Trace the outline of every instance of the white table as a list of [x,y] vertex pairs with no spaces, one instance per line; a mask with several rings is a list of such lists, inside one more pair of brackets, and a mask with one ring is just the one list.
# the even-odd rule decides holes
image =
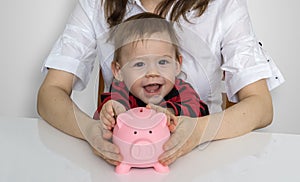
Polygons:
[[300,135],[264,133],[253,132],[244,136],[226,140],[213,142],[206,147],[197,148],[187,155],[179,159],[170,166],[170,172],[167,174],[160,174],[156,172],[151,168],[147,169],[132,169],[130,173],[126,175],[119,175],[114,172],[114,167],[108,164],[98,157],[93,154],[88,144],[84,141],[74,138],[63,133],[50,126],[44,120],[29,118],[10,118],[0,117],[0,182],[106,182],[110,181],[143,182],[180,182],[185,181],[189,182],[194,181],[204,182],[208,181],[213,182],[234,182],[275,181],[300,182]]

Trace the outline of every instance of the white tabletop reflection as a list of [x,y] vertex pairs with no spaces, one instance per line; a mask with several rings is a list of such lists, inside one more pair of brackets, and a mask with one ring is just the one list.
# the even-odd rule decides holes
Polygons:
[[84,141],[67,135],[54,128],[44,121],[40,119],[32,118],[16,118],[0,117],[0,141],[1,147],[0,154],[0,182],[87,182],[111,181],[130,182],[140,181],[147,182],[156,182],[209,181],[213,182],[234,181],[240,182],[267,181],[300,181],[299,164],[300,166],[300,135],[282,134],[252,132],[246,135],[236,138],[212,142],[206,145],[199,146],[190,153],[182,157],[170,166],[170,172],[167,174],[162,174],[155,172],[152,168],[144,169],[132,169],[129,174],[123,175],[115,174],[114,167],[108,164],[94,154],[88,144]]

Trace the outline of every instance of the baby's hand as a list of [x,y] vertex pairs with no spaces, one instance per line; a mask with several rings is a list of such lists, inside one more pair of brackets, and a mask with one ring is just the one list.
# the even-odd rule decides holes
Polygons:
[[164,108],[160,106],[152,104],[149,104],[145,107],[147,108],[155,110],[157,112],[161,112],[165,114],[166,114],[167,118],[167,125],[170,131],[173,132],[174,132],[178,123],[178,119],[177,118],[172,112],[173,111],[168,108]]
[[101,120],[103,124],[105,129],[110,130],[114,127],[116,123],[116,119],[117,115],[126,111],[125,107],[120,103],[116,101],[112,100],[110,100],[104,104],[100,112],[100,120]]

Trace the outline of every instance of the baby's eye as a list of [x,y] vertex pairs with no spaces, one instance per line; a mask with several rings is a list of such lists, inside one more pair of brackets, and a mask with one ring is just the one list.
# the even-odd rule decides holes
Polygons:
[[135,67],[141,67],[145,65],[146,64],[142,62],[138,62],[133,65]]
[[159,61],[160,66],[161,65],[165,65],[169,63],[169,61],[164,59],[160,60]]

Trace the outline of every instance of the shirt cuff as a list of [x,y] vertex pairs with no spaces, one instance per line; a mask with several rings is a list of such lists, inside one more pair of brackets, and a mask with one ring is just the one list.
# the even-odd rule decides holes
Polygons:
[[85,88],[87,84],[89,79],[89,75],[85,73],[90,73],[90,69],[88,67],[78,60],[70,57],[64,56],[54,56],[52,55],[46,60],[41,70],[43,73],[47,73],[47,69],[50,68],[51,68],[68,72],[74,74],[78,79],[75,80],[73,85],[73,89],[76,90],[80,91],[84,89]]
[[248,68],[249,69],[244,69],[234,74],[231,79],[226,79],[226,76],[225,79],[226,84],[225,87],[228,98],[230,102],[238,102],[237,92],[244,87],[250,84],[262,79],[270,78],[272,77],[272,73],[270,69],[266,69],[266,65],[265,64],[261,64]]

